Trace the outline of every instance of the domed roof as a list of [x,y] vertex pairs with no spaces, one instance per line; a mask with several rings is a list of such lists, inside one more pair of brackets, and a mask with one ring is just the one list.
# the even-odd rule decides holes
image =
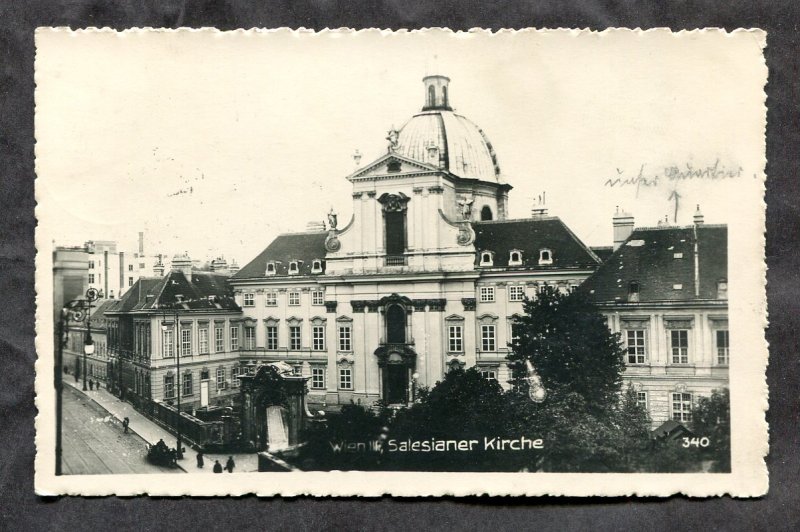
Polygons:
[[449,79],[443,76],[427,76],[423,80],[426,86],[426,104],[421,112],[413,116],[399,131],[395,152],[412,159],[436,165],[460,177],[476,179],[492,182],[501,182],[500,171],[495,152],[490,142],[482,130],[475,124],[465,117],[452,111],[450,107],[447,89]]

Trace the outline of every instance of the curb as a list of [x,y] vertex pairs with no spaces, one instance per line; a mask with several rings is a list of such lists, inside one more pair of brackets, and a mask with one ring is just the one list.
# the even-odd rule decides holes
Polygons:
[[[75,391],[79,393],[84,397],[88,399],[104,411],[111,417],[121,424],[122,420],[115,414],[111,412],[105,407],[100,403],[92,397],[87,394],[82,390],[70,384],[65,385],[69,387]],[[129,427],[129,432],[134,434],[140,438],[144,441],[149,445],[153,445],[146,440],[143,436],[133,429]],[[187,470],[179,463],[176,462],[177,467],[183,471],[183,472],[188,474]]]

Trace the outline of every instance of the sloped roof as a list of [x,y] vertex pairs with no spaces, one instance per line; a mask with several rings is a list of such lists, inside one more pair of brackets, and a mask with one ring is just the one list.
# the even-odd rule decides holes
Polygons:
[[[526,270],[548,270],[586,268],[596,268],[600,261],[569,229],[558,217],[541,217],[527,219],[475,222],[473,226],[476,235],[475,244],[477,251],[494,251],[493,267]],[[522,250],[522,266],[508,266],[510,250]],[[552,264],[539,265],[539,251],[543,249],[550,249],[552,256]],[[480,253],[475,262],[477,267],[480,262]]]
[[[189,277],[178,271],[172,271],[162,278],[140,278],[108,312],[125,312],[165,308],[175,308],[187,310],[240,310],[235,302],[232,287],[227,283],[228,276],[205,271],[193,271]],[[213,301],[208,298],[213,295]]]
[[291,277],[311,275],[312,261],[316,259],[324,260],[326,254],[325,243],[327,232],[318,232],[289,233],[280,235],[271,242],[268,247],[249,263],[240,269],[232,278],[237,279],[260,278],[266,277],[266,268],[268,262],[274,261],[276,265],[276,276],[284,276],[288,275],[289,262],[294,261],[303,261],[298,264],[299,273]]
[[[639,302],[707,300],[717,300],[717,282],[727,278],[727,227],[722,225],[699,225],[697,229],[699,285],[699,296],[695,297],[694,248],[694,227],[660,227],[635,229],[631,235],[598,270],[581,285],[580,289],[585,290],[598,302],[627,302],[631,282],[639,284]],[[675,285],[682,285],[676,290]]]
[[98,326],[100,322],[105,316],[105,312],[113,308],[118,301],[114,299],[102,299],[95,302],[89,320],[92,326]]
[[603,262],[607,261],[611,257],[613,253],[613,246],[592,246],[590,248],[595,255]]

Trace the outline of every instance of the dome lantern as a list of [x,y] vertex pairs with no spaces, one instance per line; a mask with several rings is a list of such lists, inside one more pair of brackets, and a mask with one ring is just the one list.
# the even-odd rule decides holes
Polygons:
[[425,104],[421,111],[436,110],[446,110],[451,111],[449,100],[448,87],[450,80],[448,77],[441,75],[428,75],[423,78],[423,82],[425,87]]

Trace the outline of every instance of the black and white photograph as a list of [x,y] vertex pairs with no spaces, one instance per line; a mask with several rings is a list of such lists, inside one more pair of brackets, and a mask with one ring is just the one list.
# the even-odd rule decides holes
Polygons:
[[454,31],[111,30],[39,28],[36,38],[37,445],[36,488],[39,494],[128,495],[537,495],[761,495],[767,487],[764,217],[766,38],[760,30]]

